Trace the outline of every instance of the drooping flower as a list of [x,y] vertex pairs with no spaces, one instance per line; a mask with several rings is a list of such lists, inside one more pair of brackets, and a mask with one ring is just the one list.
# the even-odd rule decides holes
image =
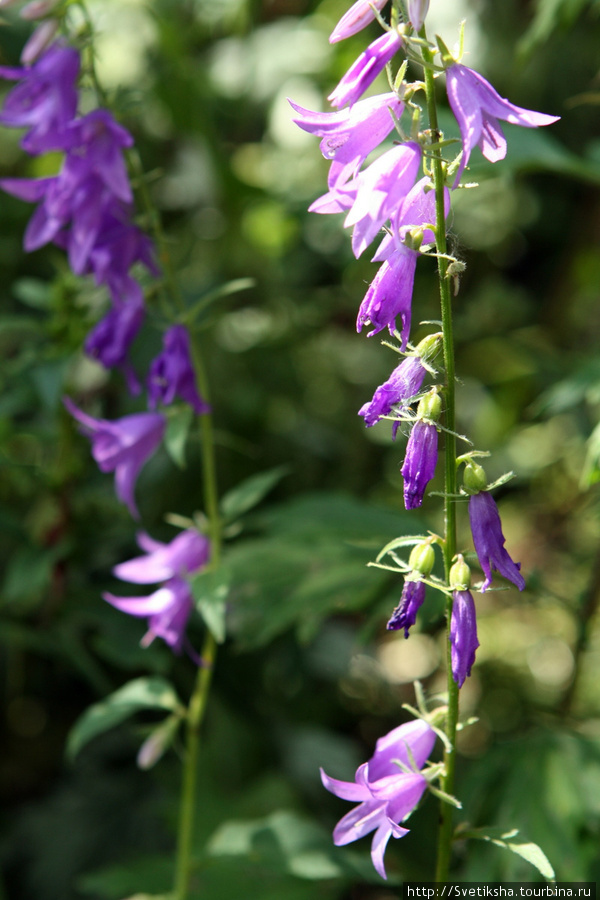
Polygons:
[[131,513],[135,518],[139,517],[134,498],[135,485],[139,472],[147,460],[154,452],[162,440],[166,425],[166,418],[160,413],[140,413],[126,416],[113,421],[93,418],[77,408],[70,398],[65,397],[63,401],[67,409],[83,427],[83,431],[91,440],[92,454],[102,472],[115,472],[115,489],[118,498],[127,505]]
[[405,349],[410,333],[413,285],[418,252],[401,244],[390,258],[386,260],[377,272],[362,301],[357,318],[357,332],[361,331],[363,326],[370,323],[373,327],[367,336],[373,336],[386,327],[392,332],[397,328],[396,318],[400,317],[401,348]]
[[190,404],[197,414],[210,412],[210,407],[199,394],[196,385],[196,380],[191,358],[190,340],[187,330],[184,325],[174,325],[165,333],[163,341],[163,351],[152,362],[148,378],[148,389],[151,408],[155,408],[159,402],[165,405],[171,404],[177,395]]
[[406,579],[404,584],[400,602],[393,612],[386,626],[387,630],[397,630],[404,629],[405,637],[408,638],[409,634],[409,628],[415,624],[417,614],[425,599],[426,587],[425,583],[420,580],[412,580]]
[[399,119],[403,112],[404,104],[394,93],[391,92],[359,101],[350,108],[332,112],[313,112],[289,101],[298,117],[293,120],[300,128],[322,138],[320,148],[324,158],[332,160],[327,183],[331,189],[337,184],[342,184],[355,175],[370,153],[381,144],[394,128],[394,118]]
[[339,21],[331,34],[329,39],[330,43],[334,43],[358,33],[375,19],[375,14],[374,9],[380,12],[386,4],[388,0],[358,0],[353,5],[342,17]]
[[479,645],[477,634],[475,605],[471,592],[467,590],[454,590],[453,595],[453,603],[449,638],[451,645],[451,668],[453,678],[460,688],[471,673],[471,668],[475,661],[476,650]]
[[122,367],[126,376],[130,392],[135,394],[140,392],[141,387],[132,367],[127,361],[127,355],[131,345],[143,323],[145,312],[142,291],[136,283],[138,291],[134,298],[126,302],[115,304],[101,321],[96,324],[85,340],[84,348],[87,355],[97,360],[106,368]]
[[363,94],[400,48],[402,44],[402,38],[396,30],[390,30],[379,37],[369,45],[357,59],[340,81],[328,98],[332,105],[337,108],[355,103]]
[[[333,832],[334,843],[338,846],[346,845],[375,830],[370,850],[373,864],[380,877],[385,878],[384,853],[390,837],[401,838],[409,831],[400,824],[417,805],[426,789],[427,781],[421,771],[414,771],[413,766],[420,770],[426,762],[435,742],[435,733],[424,720],[416,720],[397,727],[377,741],[375,751],[371,759],[357,768],[354,782],[346,782],[331,778],[321,768],[321,779],[325,788],[342,799],[358,802],[357,806],[339,821]],[[397,762],[406,767],[404,772]]]
[[180,533],[169,544],[154,540],[144,533],[138,534],[138,544],[147,554],[117,565],[113,570],[114,574],[122,580],[138,584],[164,583],[158,590],[145,597],[120,597],[108,592],[103,594],[103,598],[116,608],[130,615],[149,619],[149,630],[142,640],[142,646],[146,647],[157,637],[162,638],[176,653],[180,653],[184,646],[186,625],[193,607],[193,596],[186,576],[196,573],[206,566],[210,553],[210,544],[207,538],[192,528]]
[[423,419],[418,419],[412,429],[408,442],[404,461],[401,470],[404,481],[404,500],[406,509],[410,510],[421,506],[427,485],[434,475],[437,462],[438,444],[438,435],[436,426],[430,421]]
[[427,370],[423,364],[420,356],[408,356],[394,369],[388,380],[378,387],[371,401],[363,405],[359,411],[359,415],[363,416],[367,427],[373,426],[383,417],[389,414],[395,406],[401,406],[418,393],[422,385]]
[[486,577],[481,589],[482,592],[488,589],[492,582],[492,570],[496,571],[515,584],[519,590],[523,590],[526,582],[520,572],[520,563],[515,563],[510,556],[504,546],[505,540],[502,530],[501,522],[496,503],[488,491],[483,490],[473,494],[469,497],[469,515],[474,546],[482,569]]
[[516,106],[500,96],[488,81],[475,71],[463,65],[456,63],[446,68],[446,84],[449,103],[460,128],[462,143],[462,156],[455,180],[456,187],[464,169],[468,164],[471,152],[475,146],[479,146],[485,158],[494,163],[506,156],[507,143],[498,120],[530,128],[548,125],[557,121],[559,117],[544,114]]

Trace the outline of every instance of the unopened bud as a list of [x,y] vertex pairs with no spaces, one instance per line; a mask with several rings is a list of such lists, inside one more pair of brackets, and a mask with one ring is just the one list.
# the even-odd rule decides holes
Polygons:
[[403,241],[407,248],[417,251],[419,250],[423,241],[424,231],[423,227],[415,227],[407,231],[404,236]]
[[43,18],[48,16],[57,4],[59,0],[32,0],[19,13],[21,19],[32,21]]
[[421,29],[429,7],[429,0],[408,0],[408,14],[409,20],[414,30],[418,33]]
[[35,61],[52,41],[58,29],[59,25],[58,20],[52,19],[48,19],[40,24],[34,31],[26,43],[21,54],[20,61],[25,65],[29,65]]
[[416,347],[416,354],[426,363],[433,359],[439,351],[443,336],[441,332],[426,336]]
[[436,422],[439,418],[441,411],[441,399],[436,389],[431,389],[421,400],[417,408],[417,416],[421,419],[427,419]]
[[411,552],[409,559],[409,565],[413,571],[418,573],[426,578],[431,574],[435,561],[435,553],[432,545],[428,540],[415,546]]
[[472,460],[470,460],[465,467],[463,478],[463,486],[466,492],[470,494],[475,494],[479,493],[487,488],[487,477],[484,468]]
[[449,580],[450,588],[454,591],[465,591],[469,589],[471,580],[471,574],[469,566],[465,562],[462,556],[459,553],[457,560],[452,566],[449,573]]

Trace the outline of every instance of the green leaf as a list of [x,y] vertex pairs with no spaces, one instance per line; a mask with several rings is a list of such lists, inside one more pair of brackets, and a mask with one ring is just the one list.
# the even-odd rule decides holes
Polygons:
[[556,29],[560,27],[566,28],[571,26],[580,15],[582,11],[588,4],[590,0],[537,0],[536,9],[532,23],[519,42],[517,51],[519,56],[526,56],[537,46],[547,40]]
[[167,424],[164,441],[165,447],[173,462],[181,469],[185,469],[185,452],[186,444],[189,432],[193,419],[193,410],[187,403],[175,409],[169,414]]
[[582,490],[586,490],[594,484],[600,481],[600,422],[594,429],[587,442],[587,451],[581,475],[580,486]]
[[280,466],[250,477],[225,494],[221,502],[221,512],[224,519],[230,521],[247,512],[259,503],[266,495],[290,470],[288,466]]
[[226,632],[225,620],[226,602],[230,588],[228,572],[222,568],[218,570],[213,572],[202,572],[194,576],[191,580],[191,587],[196,607],[204,621],[218,643],[224,643]]
[[90,740],[102,733],[114,727],[143,709],[160,709],[172,712],[181,712],[182,706],[171,684],[161,677],[142,677],[128,683],[102,701],[89,707],[77,721],[69,734],[67,745],[67,756],[72,760]]
[[537,844],[519,839],[517,829],[507,830],[501,827],[491,827],[472,829],[461,833],[461,837],[471,838],[486,841],[511,851],[524,859],[536,868],[546,879],[555,880],[555,873],[553,867],[546,856]]
[[38,279],[30,278],[20,278],[15,281],[12,286],[12,291],[15,297],[24,304],[32,308],[45,310],[49,307],[51,299],[51,287],[49,283]]

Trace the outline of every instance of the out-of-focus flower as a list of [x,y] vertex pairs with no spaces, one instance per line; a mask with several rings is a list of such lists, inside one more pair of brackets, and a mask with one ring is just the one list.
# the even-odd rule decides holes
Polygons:
[[149,584],[161,582],[176,576],[184,577],[199,570],[207,564],[210,554],[210,544],[209,539],[194,529],[188,529],[183,531],[168,543],[155,540],[142,531],[137,536],[137,542],[145,554],[117,565],[112,571],[119,579],[139,584]]
[[334,112],[315,112],[304,109],[291,101],[289,101],[298,117],[292,120],[302,129],[322,138],[320,148],[324,158],[332,160],[327,183],[331,189],[337,184],[342,184],[355,175],[370,153],[381,144],[394,128],[394,119],[400,119],[405,105],[393,92],[358,101],[351,109],[345,109]]
[[142,325],[144,319],[145,311],[142,292],[138,285],[139,292],[135,298],[126,303],[119,303],[112,307],[103,319],[94,327],[85,340],[84,348],[86,353],[91,357],[98,360],[105,368],[122,367],[128,379],[129,387],[132,393],[139,393],[140,387],[132,368],[127,362],[127,356],[130,346]]
[[330,43],[334,43],[358,33],[375,19],[375,14],[374,9],[380,12],[386,4],[388,0],[358,0],[353,5],[342,17],[339,21],[331,34],[329,39]]
[[454,590],[453,595],[453,603],[449,637],[451,645],[451,668],[453,678],[460,688],[471,673],[471,668],[475,661],[476,650],[479,645],[477,634],[475,605],[471,592],[467,590]]
[[188,583],[184,578],[175,577],[170,579],[155,592],[145,597],[119,597],[107,592],[102,595],[105,600],[117,609],[130,615],[148,619],[149,629],[141,643],[145,648],[157,637],[162,638],[177,654],[182,652],[186,626],[193,607],[193,597]]
[[410,23],[415,31],[419,32],[422,27],[429,8],[429,0],[408,0],[408,16]]
[[512,582],[519,590],[523,590],[525,586],[525,580],[520,571],[520,564],[513,561],[504,546],[505,540],[502,530],[501,522],[496,503],[488,491],[483,490],[471,495],[469,499],[469,516],[474,546],[482,569],[486,577],[481,589],[482,592],[488,589],[492,582],[492,570],[496,571]]
[[448,100],[460,128],[462,143],[462,156],[455,180],[456,187],[464,169],[468,164],[471,152],[475,146],[479,146],[485,158],[492,162],[505,158],[507,147],[506,141],[498,119],[529,128],[552,124],[560,118],[518,107],[500,96],[487,80],[474,70],[460,64],[456,63],[446,68],[446,81]]
[[[333,832],[334,843],[339,846],[355,841],[375,830],[371,847],[373,865],[382,878],[386,878],[384,859],[385,850],[390,837],[401,838],[409,831],[400,824],[418,804],[427,786],[426,777],[419,771],[414,771],[414,766],[420,769],[424,766],[435,742],[435,733],[424,720],[416,720],[397,727],[377,741],[375,751],[371,759],[357,768],[354,782],[346,782],[331,778],[321,768],[321,780],[326,789],[342,799],[358,802],[357,806],[339,821]],[[405,767],[404,772],[398,763]]]
[[351,105],[358,100],[400,48],[402,44],[402,38],[396,30],[390,30],[379,37],[366,48],[343,77],[328,98],[332,105],[338,108],[347,105]]
[[21,52],[20,61],[25,65],[31,65],[45,51],[54,39],[58,31],[59,23],[58,19],[47,19],[39,24],[35,29],[25,44]]
[[210,413],[210,407],[199,395],[196,385],[196,380],[191,358],[190,339],[186,328],[182,325],[174,325],[165,333],[163,341],[163,351],[152,362],[148,378],[148,389],[151,408],[155,408],[159,402],[165,405],[171,404],[177,395],[190,404],[197,414]]
[[118,498],[127,505],[134,518],[139,518],[134,496],[135,485],[139,472],[147,460],[154,452],[162,440],[166,425],[166,418],[160,413],[140,413],[126,416],[113,421],[93,418],[82,411],[66,396],[63,401],[67,409],[83,427],[83,432],[90,438],[92,454],[102,472],[115,472],[115,489]]

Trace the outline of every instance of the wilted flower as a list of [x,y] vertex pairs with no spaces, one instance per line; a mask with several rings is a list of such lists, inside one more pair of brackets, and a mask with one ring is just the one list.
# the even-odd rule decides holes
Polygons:
[[396,30],[391,30],[383,34],[370,44],[357,59],[328,98],[332,105],[336,107],[351,105],[358,100],[399,49],[402,44],[402,39]]
[[449,103],[456,118],[460,129],[463,148],[462,155],[455,181],[455,187],[468,163],[472,149],[478,145],[486,159],[493,163],[502,159],[506,156],[507,143],[497,119],[529,128],[548,125],[554,122],[559,118],[519,107],[502,98],[489,83],[477,72],[463,65],[456,63],[446,69],[446,84]]
[[342,17],[339,21],[331,34],[329,39],[330,43],[334,43],[358,33],[375,19],[375,15],[374,8],[380,12],[386,4],[388,0],[358,0],[353,5]]
[[393,612],[386,626],[387,630],[397,630],[404,629],[405,637],[408,638],[409,634],[409,628],[415,624],[417,613],[425,600],[426,586],[424,582],[420,580],[412,580],[406,579],[404,585],[400,602]]
[[469,516],[474,546],[482,569],[486,577],[481,589],[482,593],[491,586],[493,569],[515,584],[519,590],[523,590],[526,582],[520,572],[520,564],[513,561],[504,547],[505,539],[502,530],[501,522],[496,503],[489,492],[484,490],[469,496]]
[[165,333],[163,341],[163,352],[152,361],[148,378],[148,388],[151,408],[155,408],[159,402],[165,405],[171,404],[177,395],[190,404],[197,414],[209,413],[211,407],[202,399],[197,390],[194,370],[191,359],[190,341],[187,329],[182,325],[174,325]]
[[453,595],[453,603],[449,637],[451,645],[451,666],[453,678],[460,688],[471,673],[471,668],[474,663],[476,650],[479,645],[477,634],[475,605],[471,592],[467,590],[454,590]]
[[135,485],[139,471],[161,442],[166,426],[166,418],[160,413],[140,413],[126,416],[113,421],[94,418],[79,410],[69,398],[65,397],[63,401],[67,409],[81,424],[84,432],[90,437],[92,454],[102,472],[115,472],[115,486],[117,497],[128,506],[131,513],[135,518],[139,517],[134,498]]
[[403,404],[418,393],[424,380],[426,369],[419,356],[408,356],[395,368],[386,382],[378,387],[371,401],[363,405],[358,414],[363,416],[367,427],[373,426],[384,416],[388,415],[394,407]]
[[[377,741],[375,751],[371,759],[357,768],[354,782],[346,782],[331,778],[321,769],[321,780],[326,789],[342,799],[358,802],[358,806],[340,820],[333,831],[334,842],[338,847],[359,839],[375,830],[371,847],[373,865],[382,878],[386,878],[384,863],[384,853],[390,837],[401,838],[409,831],[400,824],[417,805],[428,785],[423,773],[414,770],[415,765],[419,770],[424,766],[435,742],[435,733],[424,720],[416,720],[397,727]],[[398,763],[406,768],[404,772]]]
[[438,435],[436,426],[433,422],[423,419],[417,419],[409,437],[405,457],[401,471],[404,481],[404,500],[406,509],[410,510],[421,506],[427,485],[434,475],[437,462],[438,444]]

